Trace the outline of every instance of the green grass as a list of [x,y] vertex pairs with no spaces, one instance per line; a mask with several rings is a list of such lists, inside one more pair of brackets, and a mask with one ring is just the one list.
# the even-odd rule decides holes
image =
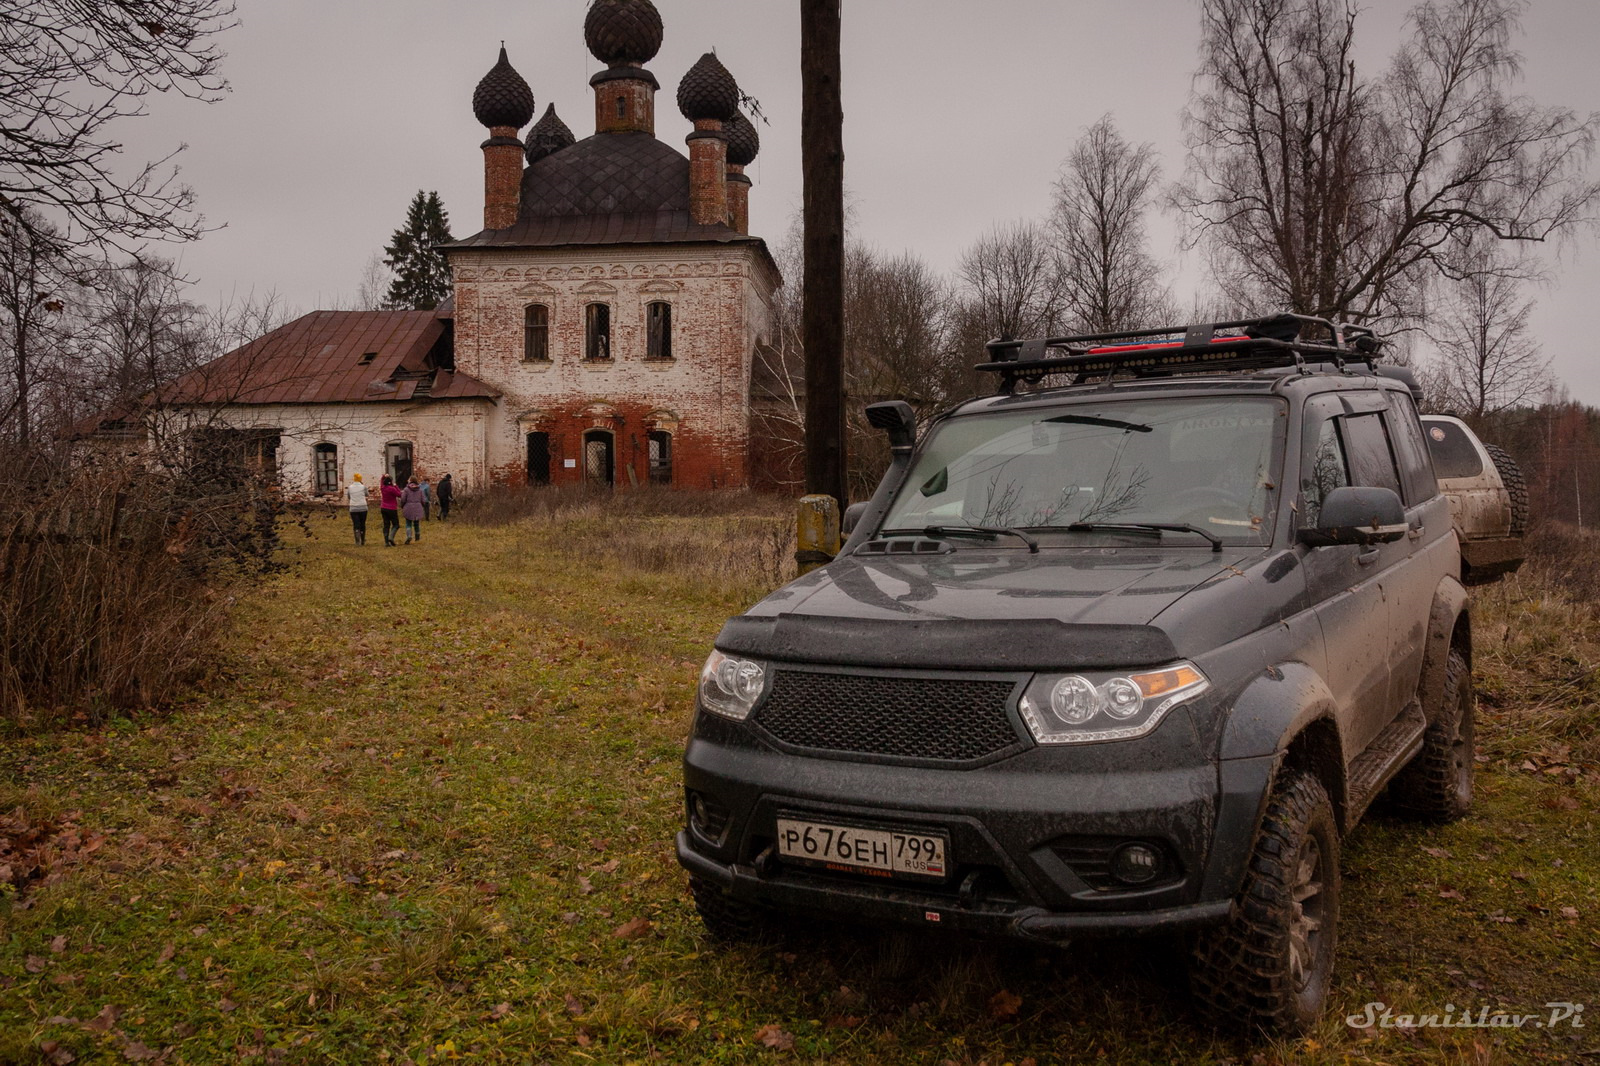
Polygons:
[[[772,534],[715,518],[651,518],[647,540],[702,542],[706,565],[686,575],[647,572],[605,546],[612,531],[592,518],[483,529],[430,523],[421,545],[349,547],[342,519],[316,519],[297,568],[242,604],[205,698],[134,724],[7,739],[0,753],[0,814],[61,821],[105,842],[22,895],[0,896],[0,1063],[127,1061],[170,1048],[166,1062],[560,1062],[1147,1063],[1552,1062],[1600,1050],[1600,772],[1560,753],[1560,733],[1521,738],[1514,640],[1526,639],[1546,612],[1570,632],[1574,607],[1538,592],[1497,591],[1480,626],[1507,625],[1497,650],[1484,651],[1486,763],[1473,816],[1438,830],[1376,814],[1347,841],[1341,956],[1331,1010],[1311,1039],[1252,1048],[1211,1036],[1190,1021],[1172,944],[1082,944],[1063,951],[903,937],[870,930],[803,931],[769,948],[720,949],[703,938],[671,850],[680,810],[678,765],[698,666],[722,620],[759,595],[759,578],[726,563]],[[1413,1013],[1485,1006],[1540,1012],[1553,999],[1588,1003],[1585,1029],[1353,1031],[1342,1020],[1373,1000]],[[1596,648],[1568,635],[1564,655],[1592,669]]]

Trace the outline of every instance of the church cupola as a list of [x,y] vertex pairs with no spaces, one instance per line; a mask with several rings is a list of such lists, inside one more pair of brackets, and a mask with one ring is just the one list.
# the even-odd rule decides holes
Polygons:
[[748,216],[751,180],[743,171],[754,160],[759,150],[759,137],[756,128],[741,111],[725,128],[727,142],[726,155],[727,173],[726,177],[729,220],[730,227],[742,234],[749,234]]
[[593,55],[608,66],[589,80],[595,91],[596,133],[635,132],[654,134],[654,94],[660,88],[657,79],[642,66],[657,54],[662,42],[664,31],[660,15],[651,0],[596,0],[589,8],[584,25],[585,41]]
[[684,75],[678,87],[677,100],[681,113],[695,125],[687,140],[690,150],[690,213],[695,224],[727,224],[729,220],[726,177],[727,142],[723,124],[732,122],[738,114],[739,90],[735,80],[714,54],[707,52]]
[[554,105],[550,104],[541,118],[529,131],[526,141],[526,160],[530,166],[540,160],[575,143],[575,138],[571,130],[556,114]]
[[509,63],[503,44],[497,62],[478,84],[472,98],[473,112],[478,121],[489,129],[490,137],[482,145],[485,163],[485,189],[484,224],[486,229],[506,229],[514,223],[518,214],[523,145],[517,137],[518,130],[531,120],[535,106],[534,95],[526,82]]

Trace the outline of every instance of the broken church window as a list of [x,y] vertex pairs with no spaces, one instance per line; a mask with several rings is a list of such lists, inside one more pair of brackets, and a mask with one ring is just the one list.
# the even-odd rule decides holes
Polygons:
[[647,359],[673,359],[672,342],[671,304],[664,302],[652,302],[647,307]]
[[549,361],[548,334],[548,307],[540,303],[526,306],[524,328],[525,332],[524,361]]
[[319,494],[338,494],[340,486],[337,446],[331,443],[324,442],[314,446],[314,493]]
[[591,360],[609,360],[611,355],[610,309],[608,304],[594,303],[586,306],[586,335],[585,358]]

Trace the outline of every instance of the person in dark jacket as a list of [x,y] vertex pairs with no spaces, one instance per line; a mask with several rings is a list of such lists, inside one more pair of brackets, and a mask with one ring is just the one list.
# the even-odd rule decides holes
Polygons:
[[400,496],[400,509],[406,525],[405,543],[410,544],[414,540],[420,542],[420,524],[424,516],[422,490],[417,479],[412,477]]
[[437,501],[441,520],[447,519],[451,504],[453,495],[452,475],[446,474],[440,480],[435,489],[434,495]]
[[395,537],[400,525],[399,512],[400,490],[389,475],[383,475],[381,479],[380,492],[380,510],[382,521],[382,530],[386,546],[395,546]]

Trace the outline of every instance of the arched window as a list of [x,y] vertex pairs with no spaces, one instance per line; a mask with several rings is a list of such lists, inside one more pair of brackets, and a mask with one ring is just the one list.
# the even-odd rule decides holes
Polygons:
[[339,480],[337,446],[333,444],[324,442],[313,446],[313,457],[314,492],[318,494],[338,494],[340,487]]
[[586,322],[585,349],[585,358],[591,360],[607,360],[611,358],[610,308],[608,304],[594,303],[586,306],[585,312]]
[[619,94],[616,100],[616,112],[618,118],[627,118],[627,100],[625,95]]
[[385,444],[385,471],[393,480],[395,484],[404,486],[411,476],[413,468],[412,442],[405,440],[395,440]]
[[671,433],[657,430],[648,432],[648,445],[649,449],[648,470],[649,481],[653,484],[672,484],[672,474]]
[[546,305],[532,304],[525,307],[524,320],[524,361],[549,361],[548,335],[549,310]]
[[653,302],[647,305],[647,359],[672,359],[672,339],[671,304],[664,302]]

